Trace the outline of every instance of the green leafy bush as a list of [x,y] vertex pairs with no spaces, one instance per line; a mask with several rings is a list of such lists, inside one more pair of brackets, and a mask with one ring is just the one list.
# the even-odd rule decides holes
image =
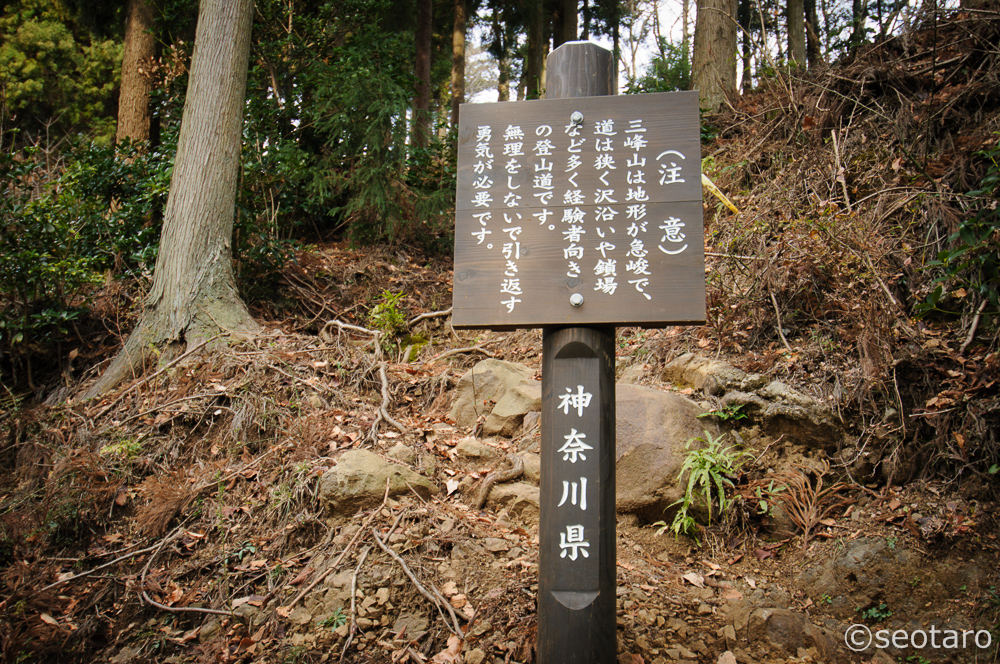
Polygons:
[[[747,452],[735,450],[724,445],[724,435],[715,438],[706,430],[704,437],[693,439],[686,444],[688,451],[681,469],[681,477],[687,474],[687,481],[683,497],[672,505],[681,505],[669,527],[665,522],[658,522],[660,533],[670,530],[677,536],[684,534],[692,535],[696,530],[697,522],[689,513],[690,508],[699,500],[703,501],[708,511],[708,519],[711,524],[714,504],[720,516],[725,516],[731,504],[726,495],[726,487],[732,487],[734,482],[729,478],[738,472],[748,454]],[[707,444],[702,448],[690,449],[692,444],[697,441],[702,441]]]
[[956,232],[949,238],[950,248],[940,252],[934,261],[929,262],[929,268],[940,272],[934,280],[936,287],[927,297],[925,301],[915,307],[915,314],[925,315],[934,310],[941,310],[947,293],[972,293],[984,307],[983,312],[993,317],[1000,313],[1000,206],[997,201],[1000,196],[1000,143],[990,149],[977,154],[990,164],[978,188],[967,195],[972,199],[971,216],[962,222]]

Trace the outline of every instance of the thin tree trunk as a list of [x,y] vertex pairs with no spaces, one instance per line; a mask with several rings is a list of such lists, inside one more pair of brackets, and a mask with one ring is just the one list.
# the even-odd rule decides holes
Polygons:
[[433,25],[433,0],[417,0],[417,16],[415,36],[415,64],[416,88],[413,105],[412,144],[417,147],[426,147],[429,139],[430,113],[431,58]]
[[736,81],[736,23],[737,4],[736,0],[698,0],[697,7],[692,74],[694,87],[699,90],[702,108],[712,112],[717,111],[726,100],[727,96],[735,93]]
[[823,63],[822,45],[820,37],[820,28],[817,10],[817,0],[804,0],[806,25],[807,49],[807,59],[809,68],[813,68]]
[[116,136],[116,143],[128,139],[135,141],[149,141],[152,116],[149,99],[152,88],[152,78],[150,70],[155,56],[156,43],[153,31],[155,16],[154,0],[129,0],[127,8]]
[[805,13],[803,0],[787,0],[786,9],[786,20],[788,44],[788,58],[790,66],[803,66],[806,61]]
[[560,0],[560,7],[559,11],[561,16],[559,42],[560,44],[578,40],[578,4],[577,0]]
[[459,107],[465,100],[465,71],[466,59],[465,55],[466,39],[466,0],[454,0],[454,23],[452,44],[453,48],[451,83],[451,122],[453,126],[457,127],[459,123]]
[[506,18],[498,8],[494,8],[492,15],[493,40],[498,67],[498,81],[497,85],[498,101],[508,101],[510,97],[510,79],[511,67],[510,42],[507,38],[508,30]]
[[867,16],[866,5],[866,0],[852,0],[852,31],[848,41],[848,47],[849,53],[853,55],[864,40],[865,34],[865,28],[864,24]]
[[751,67],[752,51],[752,46],[750,29],[751,23],[751,7],[750,0],[739,0],[739,16],[742,68],[741,89],[744,94],[752,88],[752,71]]
[[527,26],[527,56],[524,71],[525,99],[538,99],[542,93],[543,83],[544,54],[543,50],[544,30],[544,21],[543,0],[526,0],[525,5]]
[[[690,4],[691,0],[682,0],[682,48],[684,57],[689,64],[691,61],[691,45],[690,22]],[[694,90],[694,80],[689,71],[688,79],[690,88]]]
[[190,349],[222,332],[244,337],[260,331],[237,292],[232,267],[231,245],[239,171],[253,0],[201,0],[187,93],[152,287],[139,322],[120,353],[85,397],[100,396],[141,365],[153,348],[166,344],[186,344]]

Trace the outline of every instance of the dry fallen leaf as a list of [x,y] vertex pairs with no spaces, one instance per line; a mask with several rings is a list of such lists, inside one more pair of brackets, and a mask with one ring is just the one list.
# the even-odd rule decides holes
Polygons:
[[39,615],[43,622],[55,626],[59,625],[58,621],[49,614],[47,613],[43,613]]
[[462,660],[461,655],[461,650],[463,642],[459,637],[453,635],[448,638],[448,647],[434,656],[431,661],[440,664],[461,664]]
[[696,572],[690,572],[683,575],[682,578],[698,588],[704,588],[704,577]]

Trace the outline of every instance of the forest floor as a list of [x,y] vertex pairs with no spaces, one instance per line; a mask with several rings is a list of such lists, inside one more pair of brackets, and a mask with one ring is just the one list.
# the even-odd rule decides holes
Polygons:
[[[539,368],[541,332],[456,332],[450,325],[451,262],[396,248],[360,250],[328,242],[303,248],[281,272],[279,296],[253,310],[265,333],[239,344],[224,337],[151,368],[97,401],[78,403],[71,397],[115,353],[128,326],[129,292],[109,288],[94,295],[96,327],[52,380],[49,403],[2,402],[0,417],[7,431],[0,454],[0,658],[10,662],[533,662],[536,631],[537,517],[473,505],[472,492],[498,462],[459,455],[456,444],[471,434],[447,418],[459,378],[485,356]],[[709,321],[706,326],[617,330],[617,366],[644,385],[701,399],[692,389],[660,379],[664,364],[687,352],[720,359],[835,405],[844,428],[828,445],[800,445],[799,457],[830,463],[832,480],[810,475],[811,532],[758,507],[760,479],[787,463],[764,446],[734,479],[732,516],[679,539],[631,515],[618,516],[618,660],[627,664],[677,662],[996,662],[1000,597],[997,485],[1000,362],[996,325],[969,287],[950,287],[942,301],[960,313],[913,318],[911,312],[935,288],[928,266],[966,214],[1000,127],[999,22],[957,16],[947,24],[887,42],[856,61],[815,75],[779,77],[711,121],[717,134],[705,148],[705,170],[740,210],[706,204]],[[366,448],[385,458],[401,445],[413,452],[401,462],[432,479],[442,491],[431,498],[403,494],[346,517],[323,510],[318,495],[322,476],[349,450]],[[942,647],[907,643],[857,654],[843,640],[851,624],[934,637]],[[516,437],[483,440],[500,454],[535,445],[538,433],[530,428]]]

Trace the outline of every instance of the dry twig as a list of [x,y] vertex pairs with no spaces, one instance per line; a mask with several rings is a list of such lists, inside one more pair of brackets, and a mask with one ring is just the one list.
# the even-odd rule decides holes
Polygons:
[[446,620],[446,627],[460,638],[464,640],[464,635],[458,623],[457,617],[454,612],[449,602],[445,601],[439,600],[440,595],[432,594],[426,590],[400,556],[383,542],[374,529],[372,529],[371,533],[375,540],[376,544],[394,560],[423,596],[436,605],[439,611],[443,615],[441,609],[442,603],[452,617],[452,625],[448,625]]

